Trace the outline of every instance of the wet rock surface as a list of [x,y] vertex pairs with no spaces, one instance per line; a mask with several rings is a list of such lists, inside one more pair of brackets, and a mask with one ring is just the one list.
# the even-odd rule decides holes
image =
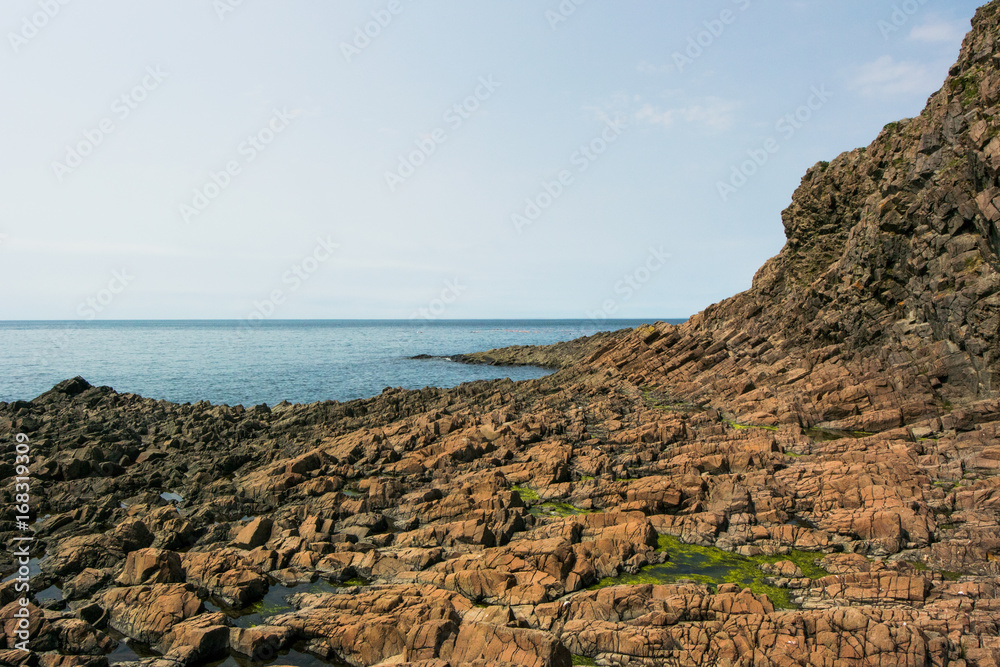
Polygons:
[[[996,665],[1000,659],[1000,370],[1000,255],[999,1],[980,9],[956,67],[920,117],[889,125],[872,145],[810,169],[783,218],[789,243],[757,275],[752,288],[676,326],[658,324],[556,347],[494,351],[470,359],[484,363],[539,363],[562,370],[541,380],[475,382],[449,390],[387,391],[366,401],[248,407],[167,404],[69,379],[33,401],[0,404],[0,427],[32,438],[37,575],[32,581],[32,655],[12,650],[18,598],[11,581],[0,585],[3,665],[94,665],[127,662],[176,667],[232,659],[248,664],[420,665],[424,667],[612,665]],[[12,481],[0,491],[6,504],[13,502]],[[5,574],[16,569],[7,553],[0,558]],[[2,538],[15,536],[15,525],[2,522]]]

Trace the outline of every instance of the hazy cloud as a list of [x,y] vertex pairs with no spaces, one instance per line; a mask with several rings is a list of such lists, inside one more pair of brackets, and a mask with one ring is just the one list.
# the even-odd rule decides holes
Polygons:
[[634,114],[635,121],[668,127],[681,123],[700,126],[711,131],[723,131],[732,127],[735,121],[735,112],[741,107],[738,102],[715,97],[709,97],[681,106],[666,108],[661,108],[649,103],[644,103]]
[[897,62],[892,56],[887,55],[857,68],[850,83],[851,87],[857,90],[865,96],[886,97],[909,94],[930,93],[940,85],[940,72],[931,72],[927,66],[908,61]]
[[672,64],[656,65],[644,60],[637,65],[637,69],[640,73],[653,75],[673,72],[677,68]]
[[662,102],[650,101],[640,95],[616,94],[602,107],[589,107],[602,120],[626,118],[636,123],[670,128],[679,125],[692,125],[714,132],[727,130],[735,124],[737,110],[742,106],[740,102],[713,96],[694,98],[687,98],[678,91],[668,91],[661,95]]
[[909,39],[921,42],[932,43],[960,42],[968,29],[965,24],[934,19],[914,27],[910,32]]

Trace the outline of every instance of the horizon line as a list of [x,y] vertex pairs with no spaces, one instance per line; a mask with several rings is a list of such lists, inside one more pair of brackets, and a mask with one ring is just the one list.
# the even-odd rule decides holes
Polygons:
[[607,322],[658,322],[687,321],[691,316],[685,317],[657,317],[611,318],[600,320],[589,318],[504,317],[474,318],[440,318],[429,320],[409,318],[276,318],[265,320],[247,320],[247,318],[134,318],[81,320],[77,319],[0,319],[0,324],[15,323],[59,323],[92,324],[123,322],[228,322],[237,323],[250,321],[255,325],[271,323],[290,322],[411,322],[415,324],[432,324],[436,322],[492,322],[515,321],[560,322],[592,322],[596,324]]

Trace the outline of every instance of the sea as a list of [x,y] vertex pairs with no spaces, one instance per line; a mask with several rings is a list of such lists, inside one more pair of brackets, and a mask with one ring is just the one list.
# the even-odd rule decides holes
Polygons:
[[[613,330],[635,328],[651,320],[349,320],[267,320],[248,326],[245,320],[156,321],[0,321],[0,401],[31,400],[67,378],[81,376],[92,384],[177,403],[208,401],[214,404],[243,405],[344,401],[375,396],[388,387],[450,387],[476,380],[503,378],[522,380],[542,377],[553,371],[534,367],[495,367],[462,364],[448,360],[446,356],[514,345],[544,345]],[[420,354],[439,358],[411,359]]]

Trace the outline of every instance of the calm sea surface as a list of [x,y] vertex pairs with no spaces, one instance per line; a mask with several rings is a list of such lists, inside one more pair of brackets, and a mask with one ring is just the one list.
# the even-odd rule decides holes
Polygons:
[[468,381],[506,377],[516,380],[538,378],[550,372],[536,368],[504,368],[464,365],[442,359],[414,360],[408,358],[419,354],[442,355],[472,352],[513,345],[546,344],[568,340],[602,331],[637,327],[645,321],[617,320],[598,323],[587,320],[380,321],[309,321],[266,321],[249,328],[237,321],[0,322],[0,401],[30,400],[65,379],[81,375],[94,385],[110,385],[117,390],[180,403],[203,400],[234,405],[274,404],[286,400],[296,403],[363,398],[376,395],[386,387],[422,388],[426,386],[449,387]]

